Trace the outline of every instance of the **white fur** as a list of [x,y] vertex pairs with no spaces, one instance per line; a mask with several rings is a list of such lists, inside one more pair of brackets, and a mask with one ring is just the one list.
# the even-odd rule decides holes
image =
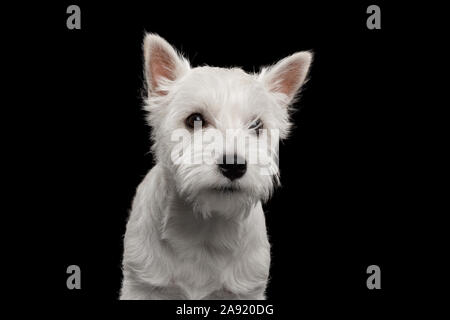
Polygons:
[[[123,281],[121,299],[264,299],[269,274],[270,252],[262,204],[269,199],[274,187],[278,182],[278,172],[276,146],[258,143],[262,139],[249,130],[249,124],[258,117],[263,123],[265,129],[277,130],[281,139],[286,138],[290,125],[288,108],[305,79],[311,60],[311,53],[301,52],[284,59],[272,67],[265,69],[259,74],[248,74],[238,68],[228,69],[209,67],[191,68],[188,61],[181,57],[164,39],[150,33],[144,40],[145,71],[148,93],[145,108],[148,112],[148,120],[152,129],[153,151],[157,163],[139,186],[134,200],[124,240]],[[207,160],[199,164],[173,160],[176,143],[172,138],[173,132],[185,128],[185,120],[191,113],[202,113],[209,124],[200,131],[204,135],[220,133],[225,135],[226,130],[234,129],[233,134],[236,138],[246,138],[246,142],[233,150],[246,158],[264,148],[274,152],[264,158],[268,164],[270,174],[261,174],[261,164],[249,163],[245,175],[231,182],[218,171],[216,161],[230,151],[225,145],[221,154],[210,154],[189,144],[181,148],[182,154],[177,160],[190,156]],[[218,191],[231,186],[238,189],[232,192]],[[268,136],[279,138],[269,132]],[[201,146],[208,144],[202,141]]]

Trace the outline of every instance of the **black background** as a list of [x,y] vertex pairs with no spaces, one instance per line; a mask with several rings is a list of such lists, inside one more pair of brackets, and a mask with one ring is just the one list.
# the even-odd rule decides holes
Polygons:
[[[399,20],[402,11],[379,1],[382,13],[382,30],[366,29],[366,7],[373,2],[339,4],[298,1],[294,3],[245,3],[169,4],[148,1],[137,5],[131,2],[113,3],[63,2],[56,4],[39,5],[35,12],[39,22],[28,22],[30,38],[23,52],[28,58],[23,64],[37,68],[23,82],[28,87],[27,94],[42,102],[29,109],[27,120],[38,128],[28,138],[27,152],[35,157],[25,169],[35,174],[30,182],[36,192],[24,202],[33,202],[36,209],[30,211],[29,225],[36,235],[28,246],[26,267],[36,270],[34,299],[63,300],[69,303],[117,300],[121,283],[122,238],[135,189],[152,165],[149,136],[142,109],[142,59],[141,44],[145,31],[158,33],[188,57],[192,65],[241,66],[247,71],[255,71],[299,50],[313,50],[314,58],[309,81],[305,86],[293,118],[295,129],[290,139],[281,145],[280,164],[282,186],[265,208],[273,256],[267,296],[287,314],[319,302],[328,305],[335,302],[350,308],[362,307],[374,311],[394,302],[411,289],[409,268],[415,261],[410,252],[417,249],[409,223],[414,217],[410,208],[415,206],[411,175],[412,165],[405,155],[414,138],[408,128],[409,115],[403,102],[403,93],[409,90],[404,79],[412,76],[403,51],[410,34]],[[82,290],[66,289],[66,267],[72,264],[80,265],[82,272]],[[81,6],[81,30],[68,30],[66,9],[71,3]],[[366,269],[371,263],[381,267],[381,290],[368,290]]]

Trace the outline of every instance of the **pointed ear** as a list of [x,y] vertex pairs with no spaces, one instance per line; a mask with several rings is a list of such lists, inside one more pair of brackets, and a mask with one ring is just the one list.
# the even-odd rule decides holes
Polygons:
[[285,95],[289,104],[301,87],[305,80],[312,61],[312,53],[307,51],[298,52],[281,60],[273,66],[262,71],[261,76],[262,80],[269,89],[271,91],[275,93],[281,93]]
[[167,83],[176,80],[190,69],[189,62],[177,53],[173,47],[165,40],[156,34],[146,34],[143,45],[145,65],[145,75],[149,94],[163,95],[167,94]]

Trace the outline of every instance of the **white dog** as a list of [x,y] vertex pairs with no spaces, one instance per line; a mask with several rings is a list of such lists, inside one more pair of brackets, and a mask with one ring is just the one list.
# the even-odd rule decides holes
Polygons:
[[264,299],[269,274],[270,252],[262,203],[268,200],[278,180],[278,140],[286,138],[290,126],[289,108],[307,75],[312,57],[310,52],[297,52],[258,74],[249,74],[238,68],[191,67],[188,61],[180,55],[162,38],[150,33],[144,39],[145,72],[148,95],[145,106],[152,131],[153,151],[157,162],[138,188],[133,204],[124,240],[123,279],[121,299]]

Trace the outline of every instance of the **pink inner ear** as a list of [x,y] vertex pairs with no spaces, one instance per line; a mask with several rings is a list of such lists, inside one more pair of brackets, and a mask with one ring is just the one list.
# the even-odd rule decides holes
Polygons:
[[165,49],[161,47],[157,46],[157,47],[153,48],[150,57],[150,63],[151,79],[153,88],[158,89],[158,84],[163,77],[169,80],[174,80],[175,78],[174,69],[175,71],[175,64],[169,53]]
[[291,62],[281,70],[277,78],[279,87],[279,91],[280,91],[290,97],[292,97],[300,87],[301,83],[302,65],[298,62]]

